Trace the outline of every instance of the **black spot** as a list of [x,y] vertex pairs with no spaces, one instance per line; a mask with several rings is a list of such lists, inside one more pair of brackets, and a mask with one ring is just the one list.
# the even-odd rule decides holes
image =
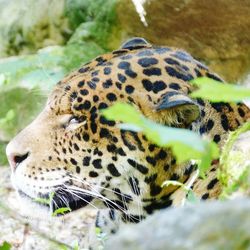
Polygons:
[[139,195],[140,195],[140,191],[139,182],[137,178],[135,177],[129,177],[128,181],[130,186],[131,186],[131,189],[134,194]]
[[105,103],[101,102],[98,107],[98,109],[104,109],[108,107],[109,106]]
[[122,88],[122,84],[118,82],[115,83],[118,89],[121,90]]
[[77,98],[77,92],[72,92],[70,96],[71,99],[73,100]]
[[170,83],[169,86],[169,88],[176,90],[177,90],[181,89],[180,85],[177,83]]
[[153,85],[151,81],[147,79],[143,79],[142,82],[143,86],[147,91],[151,91],[153,89]]
[[155,196],[159,194],[162,190],[161,186],[160,186],[153,184],[151,185],[150,186],[150,194],[151,196]]
[[90,127],[93,134],[95,134],[97,131],[97,126],[95,122],[91,122]]
[[108,93],[106,96],[109,101],[113,102],[117,100],[117,98],[115,94],[113,93]]
[[146,177],[145,177],[144,181],[148,184],[155,181],[157,178],[157,173],[154,174]]
[[91,102],[87,100],[83,103],[83,108],[86,110],[90,109],[91,105]]
[[64,91],[69,91],[71,88],[72,87],[68,85],[64,88],[66,90]]
[[200,104],[202,106],[206,105],[205,104],[204,100],[200,99],[202,98],[198,98],[196,99],[199,105]]
[[220,135],[218,134],[216,134],[213,139],[214,142],[218,143],[221,139]]
[[100,81],[100,79],[96,77],[95,77],[91,79],[91,81],[96,82],[96,83]]
[[136,78],[137,77],[137,73],[130,69],[126,69],[125,72],[126,75],[132,78]]
[[79,151],[79,147],[75,142],[73,145],[75,150],[78,151]]
[[217,76],[216,75],[209,72],[207,72],[206,75],[208,77],[215,80],[216,81],[222,82],[222,79],[221,79]]
[[77,165],[77,161],[75,159],[71,158],[70,161],[73,165]]
[[82,97],[78,97],[77,99],[77,103],[78,101],[79,103],[83,101],[83,98]]
[[91,89],[95,89],[96,88],[96,84],[94,82],[90,81],[88,81],[87,84]]
[[109,75],[111,72],[111,68],[109,67],[105,67],[104,70],[103,70],[105,75]]
[[109,79],[104,82],[103,83],[103,88],[108,88],[112,86],[112,84],[113,84],[111,79]]
[[125,61],[121,61],[118,65],[118,68],[121,69],[125,70],[130,68],[130,63]]
[[240,116],[243,117],[245,116],[245,111],[241,108],[239,106],[238,111]]
[[134,91],[134,87],[130,85],[128,85],[125,87],[125,91],[129,94],[132,94]]
[[157,154],[156,158],[162,160],[164,160],[167,156],[167,155],[166,151],[165,151],[161,149],[159,153]]
[[142,50],[136,54],[138,57],[147,56],[153,56],[154,55],[152,51],[150,50]]
[[166,87],[166,86],[165,82],[161,81],[155,81],[153,87],[153,92],[156,93],[157,93],[165,89]]
[[76,173],[78,173],[79,174],[81,170],[79,166],[76,166]]
[[165,58],[164,61],[169,64],[172,65],[179,65],[181,64],[177,61],[171,58]]
[[160,48],[155,48],[154,51],[158,54],[163,54],[170,51],[172,50],[169,48],[167,48],[163,47],[165,48],[158,47]]
[[191,164],[190,166],[185,169],[184,175],[188,175],[189,176],[193,171],[193,170],[197,168],[197,164]]
[[128,149],[132,151],[136,150],[136,149],[135,145],[131,144],[129,140],[127,140],[126,135],[127,134],[131,133],[128,131],[123,131],[122,129],[121,134],[121,136],[124,144],[127,148],[128,146]]
[[127,160],[130,165],[137,170],[143,174],[147,174],[148,172],[148,168],[147,168],[144,166],[138,163],[131,159],[129,159]]
[[144,58],[142,58],[138,60],[138,64],[142,66],[143,67],[148,67],[154,65],[158,63],[158,60],[156,58],[146,57]]
[[193,76],[189,74],[183,74],[171,67],[166,66],[165,68],[167,73],[171,76],[185,81],[189,81],[193,79]]
[[155,75],[160,76],[161,74],[161,69],[160,68],[156,68],[152,67],[153,68],[145,69],[144,68],[143,73],[148,76],[152,76]]
[[146,159],[147,162],[154,166],[156,165],[156,161],[153,157],[147,156]]
[[93,77],[98,75],[99,71],[100,70],[96,70],[92,72],[91,75]]
[[84,133],[83,136],[83,140],[87,142],[88,140],[89,142],[89,135],[86,133]]
[[94,171],[90,171],[89,174],[89,176],[94,178],[98,176],[98,173]]
[[88,156],[87,156],[83,158],[83,166],[89,166],[91,158]]
[[196,74],[197,77],[201,77],[202,76],[201,72],[197,69],[195,68],[194,70]]
[[213,128],[214,125],[214,121],[211,119],[209,119],[206,126],[208,132],[209,131]]
[[80,73],[84,73],[88,71],[89,69],[89,67],[83,67],[85,68],[81,68],[77,71]]
[[86,89],[81,89],[80,91],[81,95],[84,95],[85,96],[89,94],[89,91]]
[[114,126],[115,125],[115,121],[111,121],[106,119],[104,116],[100,116],[100,123],[104,124],[105,125]]
[[126,154],[122,148],[121,147],[117,149],[117,153],[122,156],[126,156]]
[[118,73],[118,80],[123,83],[125,82],[127,78],[125,78],[127,77],[122,74]]
[[161,186],[160,186],[153,184],[151,185],[150,186],[150,194],[151,196],[155,196],[159,194],[160,193],[162,189]]
[[84,81],[79,81],[78,86],[80,88],[84,86],[85,81],[83,80]]
[[108,165],[107,168],[111,175],[115,176],[116,177],[122,176],[121,175],[118,171],[113,163],[112,163]]
[[101,128],[100,131],[100,138],[107,138],[111,137],[111,136],[108,129],[104,128]]
[[96,95],[93,96],[93,101],[96,102],[99,100],[99,97]]
[[204,193],[206,194],[202,195],[201,199],[204,200],[208,199],[209,197],[209,193]]
[[207,186],[208,191],[209,190],[213,188],[216,184],[218,181],[218,179],[216,178],[212,180],[211,180],[209,184]]
[[110,219],[114,221],[115,219],[115,213],[114,209],[110,209],[109,211],[109,215]]
[[131,59],[132,57],[132,55],[128,54],[129,55],[124,55],[120,57],[120,59],[125,60]]
[[185,62],[189,62],[190,61],[194,59],[188,54],[182,51],[176,51],[173,55],[174,57]]
[[170,166],[171,165],[168,164],[164,165],[163,169],[165,169],[163,170],[167,172],[169,170]]
[[221,117],[221,124],[224,130],[227,131],[229,130],[229,122],[227,116],[224,114],[222,114]]
[[107,148],[108,152],[112,152],[110,153],[116,152],[116,148],[117,149],[115,145],[114,144],[110,144],[106,146],[108,147]]
[[150,144],[148,147],[149,151],[152,152],[154,151],[155,147],[155,145],[154,144]]
[[97,57],[95,60],[98,62],[97,66],[101,65],[107,61],[107,60],[100,56],[101,57]]
[[179,180],[179,175],[178,175],[175,173],[174,173],[170,176],[170,180]]

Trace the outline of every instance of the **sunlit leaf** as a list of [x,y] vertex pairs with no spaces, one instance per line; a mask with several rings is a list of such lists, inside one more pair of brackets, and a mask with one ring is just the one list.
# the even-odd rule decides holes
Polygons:
[[194,85],[197,85],[198,89],[190,94],[192,98],[201,98],[206,99],[213,102],[238,102],[246,99],[250,99],[250,89],[245,87],[234,85],[232,84],[222,83],[206,77],[201,77],[203,78],[197,78],[191,81]]
[[62,215],[68,212],[71,212],[71,209],[68,207],[61,207],[63,208],[59,208],[54,211],[52,215],[53,216]]
[[196,196],[192,189],[189,189],[187,193],[187,194],[186,198],[188,202],[192,203],[196,203],[200,201]]
[[11,245],[7,242],[6,241],[4,242],[3,243],[0,247],[0,250],[10,250],[11,249]]

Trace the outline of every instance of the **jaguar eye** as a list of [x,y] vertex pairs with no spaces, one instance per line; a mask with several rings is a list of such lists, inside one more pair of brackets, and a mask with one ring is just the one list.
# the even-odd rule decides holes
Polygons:
[[70,125],[71,124],[75,124],[80,122],[80,121],[79,117],[71,117],[68,123]]
[[81,117],[73,116],[69,119],[67,126],[67,130],[72,130],[76,129],[81,126],[85,124],[86,122],[86,117],[82,116]]

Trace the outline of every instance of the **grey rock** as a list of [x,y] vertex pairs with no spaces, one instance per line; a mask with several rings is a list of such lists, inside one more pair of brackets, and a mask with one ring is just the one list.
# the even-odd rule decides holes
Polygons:
[[153,215],[138,225],[126,226],[122,227],[118,234],[109,239],[106,245],[105,249],[112,250],[128,250],[191,250],[216,250],[214,249],[227,250],[232,249],[236,250],[250,249],[250,200],[245,198],[225,202],[217,201],[203,202],[197,205],[190,205],[183,207],[163,210]]

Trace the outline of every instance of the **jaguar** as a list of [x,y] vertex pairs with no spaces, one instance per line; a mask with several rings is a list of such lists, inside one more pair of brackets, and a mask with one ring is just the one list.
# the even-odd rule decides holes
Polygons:
[[[44,108],[34,121],[20,132],[8,145],[6,151],[12,171],[12,182],[21,200],[31,211],[52,212],[59,208],[68,207],[72,211],[92,207],[96,208],[100,211],[97,216],[96,225],[105,228],[108,224],[135,223],[140,221],[157,210],[181,204],[186,193],[179,186],[173,185],[162,187],[162,183],[167,180],[174,180],[189,186],[201,200],[217,198],[221,191],[221,187],[216,175],[219,160],[214,158],[204,180],[197,176],[197,165],[194,161],[178,164],[170,148],[160,147],[150,142],[142,133],[125,130],[117,126],[117,122],[108,120],[102,114],[101,110],[108,108],[118,101],[132,105],[146,117],[163,125],[193,130],[202,136],[211,139],[222,148],[229,134],[250,118],[250,110],[242,103],[213,103],[198,98],[194,99],[189,96],[195,88],[189,81],[199,77],[208,77],[223,83],[222,79],[185,51],[179,49],[161,46],[154,46],[142,38],[131,38],[115,51],[99,56],[58,82],[49,96]],[[50,204],[41,204],[38,200],[50,197]]]

